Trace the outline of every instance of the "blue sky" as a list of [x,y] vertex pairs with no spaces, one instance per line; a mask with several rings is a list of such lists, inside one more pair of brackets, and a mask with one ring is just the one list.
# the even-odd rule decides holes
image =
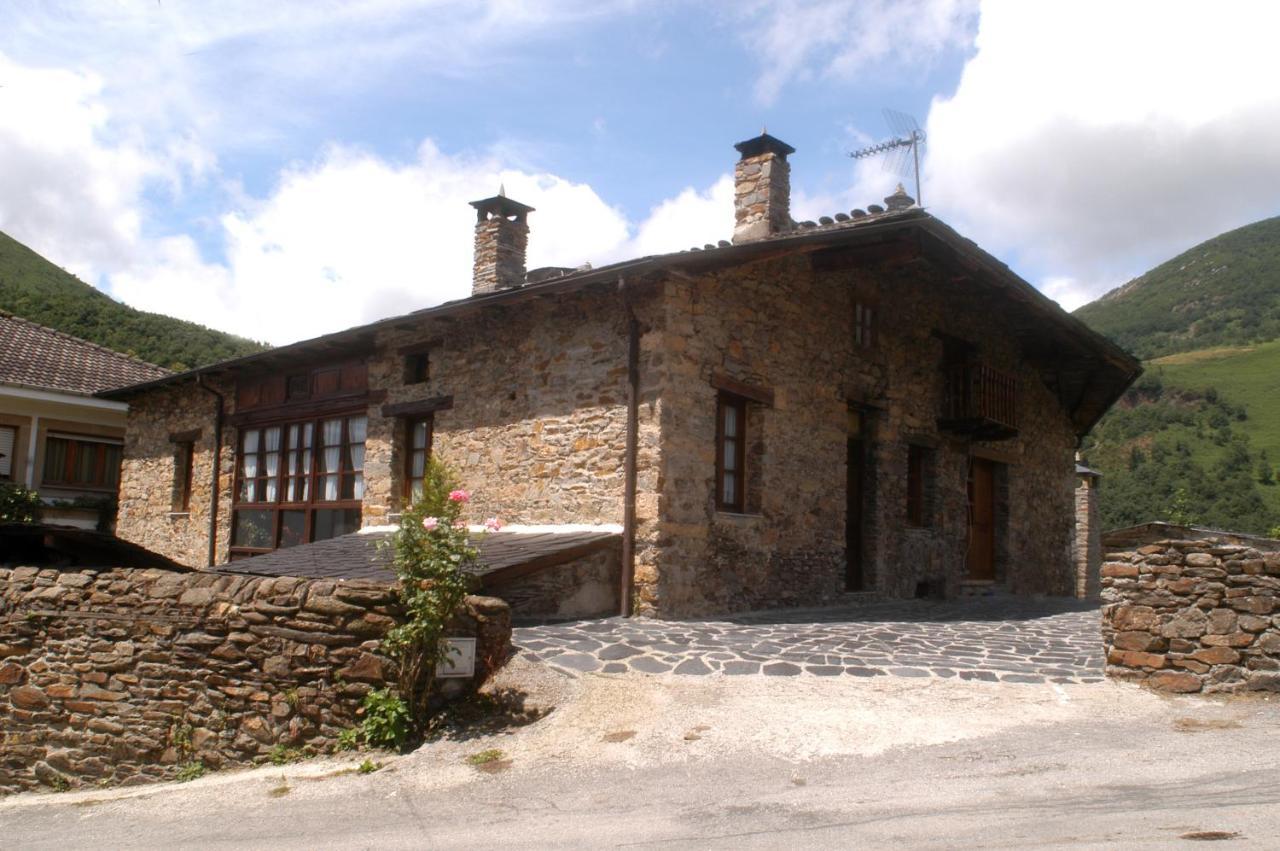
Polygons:
[[983,2],[960,0],[752,0],[737,3],[397,0],[364,3],[18,2],[8,4],[0,37],[0,228],[129,304],[279,343],[466,295],[469,283],[471,213],[465,202],[506,186],[510,195],[533,205],[530,265],[600,263],[722,239],[731,231],[732,145],[764,127],[793,145],[793,210],[800,219],[877,202],[899,179],[875,162],[853,163],[846,151],[886,136],[882,107],[913,113],[929,131],[924,190],[928,207],[1070,308],[1083,303],[1195,242],[1280,210],[1280,60],[1269,42],[1279,23],[1274,3]]

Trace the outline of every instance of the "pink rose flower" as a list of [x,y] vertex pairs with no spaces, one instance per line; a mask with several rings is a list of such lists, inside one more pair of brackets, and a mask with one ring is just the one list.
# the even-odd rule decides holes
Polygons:
[[449,500],[451,501],[465,504],[465,503],[469,502],[471,496],[469,492],[465,490],[460,489],[451,491],[449,495]]
[[429,532],[435,530],[439,524],[439,518],[432,516],[423,517],[422,524],[425,530]]
[[484,525],[489,532],[496,532],[500,530],[503,524],[498,517],[492,517],[484,520]]

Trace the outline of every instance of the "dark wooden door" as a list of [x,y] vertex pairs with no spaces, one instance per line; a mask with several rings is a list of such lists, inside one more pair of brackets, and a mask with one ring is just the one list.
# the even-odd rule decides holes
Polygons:
[[846,530],[846,567],[845,586],[848,591],[863,591],[863,543],[862,539],[863,517],[864,463],[863,443],[860,438],[849,436],[847,443],[847,507]]
[[970,462],[968,491],[969,544],[967,554],[968,577],[972,580],[995,580],[995,464],[987,459],[973,458]]

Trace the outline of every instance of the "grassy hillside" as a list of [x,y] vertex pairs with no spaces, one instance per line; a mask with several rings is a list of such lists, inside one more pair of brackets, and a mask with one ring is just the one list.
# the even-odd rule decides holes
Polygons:
[[1265,534],[1280,527],[1280,331],[1280,217],[1235,230],[1197,246],[1076,312],[1088,324],[1146,357],[1146,375],[1097,426],[1084,446],[1089,463],[1104,473],[1103,522],[1108,529],[1157,518]]
[[266,347],[253,341],[166,316],[136,310],[114,300],[4,234],[0,232],[0,308],[27,319],[168,368],[181,370],[262,350]]
[[1141,357],[1148,358],[1220,346],[1235,346],[1280,339],[1280,216],[1260,221],[1215,237],[1183,253],[1075,312],[1078,317]]

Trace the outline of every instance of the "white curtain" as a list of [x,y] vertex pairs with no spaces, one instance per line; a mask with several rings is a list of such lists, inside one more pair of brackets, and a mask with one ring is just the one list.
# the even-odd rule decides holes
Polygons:
[[266,429],[264,433],[265,463],[265,471],[267,476],[265,500],[269,502],[276,502],[278,494],[280,450],[281,446],[281,428],[277,426]]
[[242,480],[241,497],[242,501],[254,501],[256,490],[254,480],[258,473],[258,450],[260,433],[257,429],[244,431],[242,459]]
[[322,437],[323,452],[322,459],[324,475],[323,482],[322,498],[326,501],[334,501],[338,499],[339,491],[339,474],[340,468],[342,419],[324,421],[322,425],[323,430]]
[[364,487],[362,470],[365,453],[365,442],[367,434],[367,417],[353,417],[348,420],[348,430],[350,445],[351,466],[354,471],[353,494],[353,499],[362,499]]

